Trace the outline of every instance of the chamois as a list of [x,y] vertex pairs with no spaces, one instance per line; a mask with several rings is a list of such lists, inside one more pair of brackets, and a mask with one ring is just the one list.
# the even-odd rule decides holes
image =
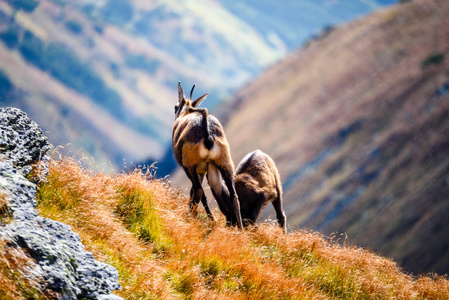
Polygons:
[[235,186],[240,202],[241,216],[245,226],[255,223],[259,217],[263,208],[271,201],[275,209],[279,225],[282,227],[285,233],[287,232],[285,211],[283,209],[282,188],[279,174],[275,164],[271,157],[260,150],[257,150],[246,155],[237,167],[235,181]]
[[209,218],[213,220],[213,216],[209,208],[202,184],[206,174],[209,185],[221,211],[226,217],[227,223],[231,225],[237,225],[242,229],[243,225],[240,213],[240,206],[234,184],[234,165],[231,158],[229,146],[223,129],[219,121],[204,108],[197,108],[206,97],[208,93],[192,101],[191,99],[195,84],[192,88],[189,99],[185,98],[180,82],[178,82],[178,102],[175,108],[175,118],[172,133],[172,148],[177,161],[183,168],[192,185],[190,192],[190,202],[189,207],[191,212],[195,217],[198,204],[201,201]]

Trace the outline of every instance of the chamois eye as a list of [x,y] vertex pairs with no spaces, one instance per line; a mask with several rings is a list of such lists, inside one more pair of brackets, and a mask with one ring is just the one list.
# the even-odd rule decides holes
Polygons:
[[174,110],[176,113],[177,109],[178,111],[179,105],[175,105]]

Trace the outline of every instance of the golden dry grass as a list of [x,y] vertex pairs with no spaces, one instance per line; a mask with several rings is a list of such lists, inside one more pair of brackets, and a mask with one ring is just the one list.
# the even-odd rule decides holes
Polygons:
[[29,268],[33,266],[34,262],[23,250],[8,245],[6,240],[0,240],[0,299],[4,300],[47,299],[56,299],[51,291],[44,290],[40,290],[39,283],[35,280],[30,280],[26,275]]
[[107,175],[83,169],[77,161],[71,158],[64,158],[58,161],[51,161],[48,182],[40,186],[38,196],[38,208],[42,215],[69,224],[81,237],[84,244],[98,259],[114,265],[120,273],[119,280],[123,288],[115,293],[127,299],[170,299],[174,298],[191,299],[449,299],[449,282],[446,278],[434,276],[416,278],[403,273],[396,263],[358,247],[342,245],[332,238],[325,238],[320,233],[301,230],[284,235],[280,228],[272,224],[262,224],[250,230],[239,231],[225,226],[224,218],[216,211],[215,216],[219,219],[214,223],[210,222],[204,214],[197,219],[190,218],[187,209],[188,199],[164,181],[153,179],[149,173],[144,174],[138,170],[132,173]]

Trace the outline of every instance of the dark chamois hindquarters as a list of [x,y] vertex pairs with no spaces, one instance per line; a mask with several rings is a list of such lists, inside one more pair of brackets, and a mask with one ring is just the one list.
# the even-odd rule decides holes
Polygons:
[[213,216],[209,208],[202,184],[205,174],[213,194],[221,211],[226,217],[228,224],[237,225],[242,228],[242,222],[240,212],[240,206],[234,184],[234,166],[230,154],[229,146],[222,126],[216,118],[208,113],[207,109],[203,108],[197,108],[200,104],[209,94],[206,94],[193,101],[191,99],[193,87],[189,99],[185,98],[181,85],[178,82],[178,103],[175,107],[175,119],[172,134],[172,145],[175,157],[177,161],[183,168],[187,176],[192,183],[192,187],[190,191],[190,209],[193,215],[196,215],[197,206],[201,201],[210,219],[213,220]]
[[257,150],[246,155],[237,167],[235,182],[235,186],[239,199],[242,219],[245,225],[254,224],[259,217],[264,207],[271,201],[275,209],[279,225],[284,229],[284,233],[287,232],[286,223],[286,217],[283,209],[282,188],[279,174],[275,164],[271,157],[259,150]]

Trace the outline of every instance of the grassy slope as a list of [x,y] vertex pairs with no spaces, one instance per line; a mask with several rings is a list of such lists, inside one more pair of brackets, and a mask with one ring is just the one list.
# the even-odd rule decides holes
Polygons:
[[447,139],[449,128],[449,81],[449,26],[448,22],[449,6],[448,1],[418,0],[382,11],[350,24],[337,28],[323,39],[311,42],[308,47],[294,54],[239,92],[232,104],[225,129],[231,146],[234,161],[238,162],[245,154],[259,148],[270,154],[276,162],[281,174],[285,191],[285,206],[290,225],[297,224],[325,232],[346,232],[352,242],[379,250],[401,262],[406,269],[417,273],[431,271],[449,273],[449,247],[447,239],[449,225],[447,215],[449,209],[447,176],[449,169],[449,150]]
[[[347,245],[341,246],[333,239],[326,238],[317,232],[299,231],[283,235],[276,225],[264,224],[253,230],[239,231],[225,226],[223,218],[216,211],[217,223],[210,223],[203,214],[199,219],[189,219],[187,211],[187,198],[165,183],[140,172],[107,175],[83,169],[78,161],[65,157],[59,161],[51,161],[48,182],[38,188],[38,208],[41,215],[69,224],[80,236],[87,249],[93,252],[96,258],[114,265],[119,271],[119,279],[123,289],[115,292],[126,299],[170,299],[174,298],[197,299],[203,298],[214,299],[354,299],[396,298],[401,299],[449,299],[449,281],[442,277],[412,277],[402,272],[396,263],[359,248]],[[20,299],[13,280],[9,280],[6,299]],[[0,281],[9,276],[8,268],[1,268]],[[0,264],[9,259],[6,253],[0,252]]]

